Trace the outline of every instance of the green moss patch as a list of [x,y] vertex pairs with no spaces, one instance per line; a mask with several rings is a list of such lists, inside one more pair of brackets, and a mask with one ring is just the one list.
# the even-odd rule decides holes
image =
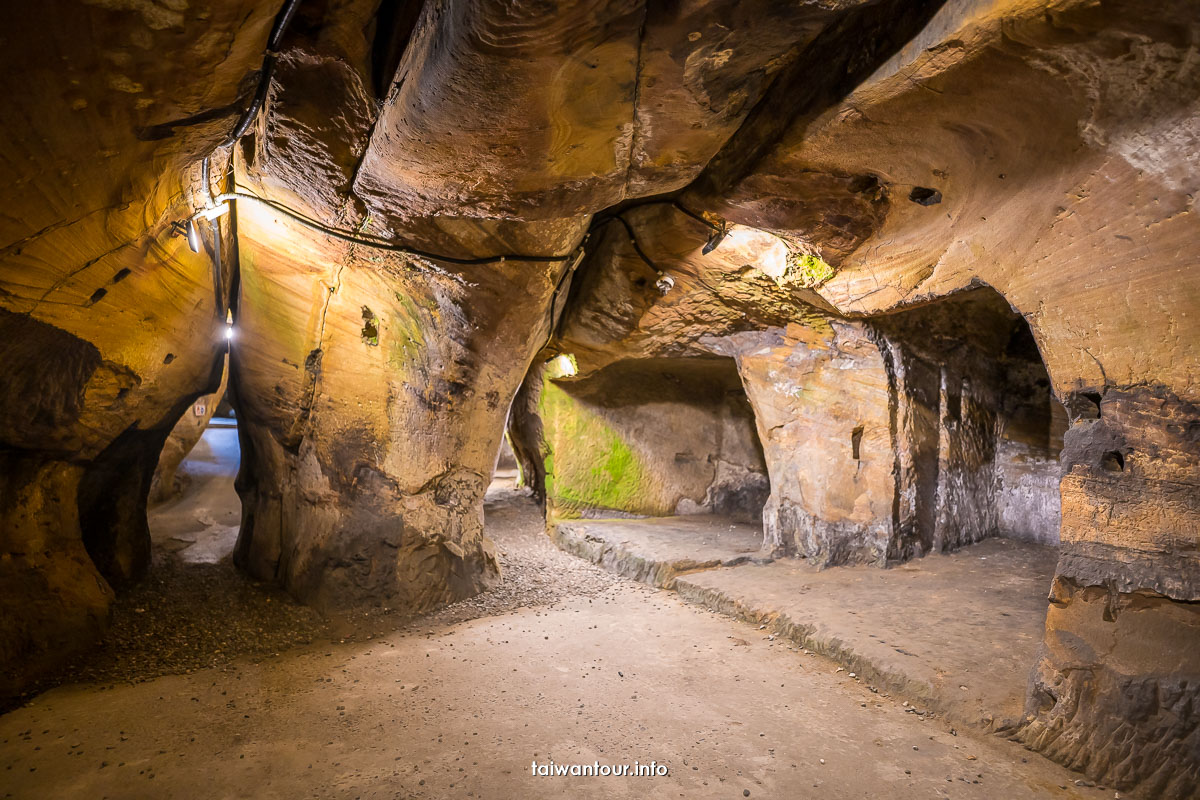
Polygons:
[[572,398],[552,381],[548,380],[544,384],[539,407],[548,452],[545,459],[547,495],[562,516],[597,508],[635,512],[642,511],[648,474],[640,458],[604,419]]
[[807,288],[813,288],[821,285],[835,276],[836,270],[818,256],[802,253],[793,253],[789,255],[787,278],[790,282],[797,283]]

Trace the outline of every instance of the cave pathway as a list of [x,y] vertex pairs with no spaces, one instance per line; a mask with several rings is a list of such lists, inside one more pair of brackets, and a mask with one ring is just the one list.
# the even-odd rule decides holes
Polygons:
[[[765,635],[763,630],[681,602],[676,596],[610,574],[551,546],[535,504],[508,480],[494,482],[486,505],[488,529],[498,546],[506,577],[489,592],[426,617],[398,621],[384,615],[318,635],[310,644],[136,683],[76,684],[57,688],[1,718],[3,797],[478,797],[942,797],[1109,797],[1106,792],[1074,785],[1078,776],[1001,738],[979,736],[909,713],[899,700],[870,692],[832,662]],[[553,760],[557,764],[666,764],[667,776],[571,778],[534,776],[530,767]]]

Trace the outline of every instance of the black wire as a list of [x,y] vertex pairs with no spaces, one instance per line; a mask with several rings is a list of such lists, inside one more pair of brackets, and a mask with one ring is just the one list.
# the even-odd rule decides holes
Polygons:
[[647,198],[624,206],[620,211],[615,211],[596,216],[593,221],[593,229],[623,215],[633,209],[653,205],[670,205],[687,216],[699,222],[708,228],[715,231],[721,230],[721,226],[707,219],[701,215],[689,209],[676,199],[651,199]]
[[[656,263],[653,259],[649,257],[641,247],[630,223],[619,213],[615,213],[602,219],[591,228],[593,232],[609,222],[619,221],[626,231],[629,241],[639,258],[659,275],[666,274]],[[720,291],[702,278],[699,274],[690,276],[720,299],[722,296]],[[700,220],[716,230],[720,228],[705,220]],[[679,206],[680,210],[693,216],[691,213]],[[673,201],[671,205],[677,205]]]
[[281,9],[277,16],[270,35],[268,39],[268,49],[271,51],[277,51],[279,45],[283,35],[299,3],[299,0],[288,0]]
[[294,14],[300,0],[287,0],[277,15],[268,39],[268,44],[260,71],[259,83],[252,100],[229,135],[221,146],[228,146],[234,144],[242,137],[265,102],[275,67],[277,50],[284,33]]
[[701,215],[692,211],[684,206],[677,200],[672,200],[670,204],[686,215],[700,222],[712,230],[717,231],[721,230],[722,226],[712,222]]
[[251,103],[247,108],[232,132],[222,144],[222,146],[228,146],[236,143],[245,133],[265,101],[266,96],[270,86],[275,64],[275,55],[268,53],[264,58],[259,84]]
[[661,274],[662,270],[657,265],[644,251],[641,247],[637,239],[634,231],[630,223],[619,213],[602,221],[601,225],[611,221],[619,221],[626,231],[628,238],[636,253],[656,274]]
[[554,255],[504,254],[492,256],[465,258],[433,253],[410,246],[375,237],[356,234],[329,226],[281,203],[246,192],[234,191],[223,195],[259,202],[306,226],[343,241],[364,245],[393,252],[411,255],[430,260],[461,265],[477,265],[507,261],[516,261],[538,263],[556,263],[570,260],[579,248],[574,249],[568,254],[559,256]]

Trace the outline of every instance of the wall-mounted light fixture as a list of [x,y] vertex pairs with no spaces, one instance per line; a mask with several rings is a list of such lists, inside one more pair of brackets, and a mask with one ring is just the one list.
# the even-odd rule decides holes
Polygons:
[[192,252],[199,253],[201,245],[200,237],[194,219],[188,219],[185,224],[185,233],[188,245]]
[[712,229],[708,239],[702,250],[702,254],[707,255],[716,249],[724,239],[727,233],[727,226],[723,221],[720,225]]
[[184,237],[187,241],[190,250],[195,253],[200,252],[201,242],[200,237],[193,218],[172,223],[172,231],[173,235]]

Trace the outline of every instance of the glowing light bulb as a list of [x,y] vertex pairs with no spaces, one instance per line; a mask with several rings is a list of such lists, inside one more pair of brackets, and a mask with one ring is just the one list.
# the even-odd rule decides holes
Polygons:
[[224,338],[228,341],[234,339],[234,328],[231,324],[227,324],[225,328],[224,334]]

